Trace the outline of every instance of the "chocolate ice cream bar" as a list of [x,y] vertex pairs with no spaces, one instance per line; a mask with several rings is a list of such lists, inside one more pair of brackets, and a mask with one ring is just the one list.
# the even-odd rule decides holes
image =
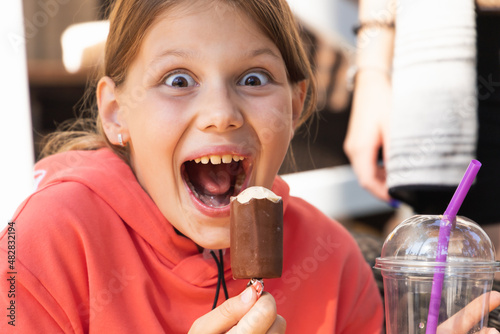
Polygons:
[[246,189],[236,197],[231,197],[230,232],[230,242],[231,262],[233,277],[237,279],[268,278],[274,278],[281,277],[283,262],[283,204],[281,198],[268,189],[254,186]]

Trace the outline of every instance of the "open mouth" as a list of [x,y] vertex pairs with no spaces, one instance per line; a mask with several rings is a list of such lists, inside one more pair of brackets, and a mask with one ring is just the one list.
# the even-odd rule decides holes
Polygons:
[[246,178],[246,174],[243,162],[244,157],[227,153],[226,155],[211,155],[184,162],[182,169],[182,173],[186,183],[189,188],[198,200],[207,206],[214,208],[220,208],[230,204],[230,196],[236,196],[241,190]]

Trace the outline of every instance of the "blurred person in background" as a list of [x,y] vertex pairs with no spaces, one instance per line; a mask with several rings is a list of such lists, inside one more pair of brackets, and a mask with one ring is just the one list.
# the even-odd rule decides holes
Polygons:
[[[394,203],[400,201],[409,205],[416,214],[439,214],[444,212],[470,161],[475,158],[483,164],[458,214],[469,218],[480,224],[490,237],[498,253],[500,248],[500,117],[500,0],[442,0],[438,1],[376,0],[359,0],[359,26],[355,28],[357,39],[356,70],[354,76],[355,87],[351,114],[344,148],[361,185],[382,200]],[[498,328],[498,316],[490,314],[490,323]],[[497,280],[493,288],[498,291]]]

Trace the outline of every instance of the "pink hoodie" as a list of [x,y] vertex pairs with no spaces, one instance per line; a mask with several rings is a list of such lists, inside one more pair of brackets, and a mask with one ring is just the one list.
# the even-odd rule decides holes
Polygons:
[[[207,251],[200,253],[196,245],[188,238],[178,235],[138,183],[129,166],[107,148],[96,151],[74,151],[58,154],[42,160],[36,166],[38,189],[22,203],[9,225],[0,236],[0,264],[3,275],[0,285],[0,303],[2,311],[0,333],[187,333],[194,320],[211,310],[217,283],[217,266]],[[287,333],[379,333],[382,323],[382,303],[371,272],[351,235],[338,223],[328,218],[301,199],[290,197],[287,184],[277,176],[272,190],[284,200],[284,265],[282,278],[265,280],[265,287],[276,299],[278,311],[287,321]],[[230,298],[242,292],[248,281],[232,279],[229,250],[224,250],[224,274]],[[218,304],[224,300],[222,292]]]

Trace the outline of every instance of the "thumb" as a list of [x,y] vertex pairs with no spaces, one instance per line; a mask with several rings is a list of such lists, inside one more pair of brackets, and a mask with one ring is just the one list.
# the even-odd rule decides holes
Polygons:
[[199,318],[194,322],[188,334],[203,333],[217,333],[226,332],[238,323],[243,316],[247,313],[257,300],[257,294],[254,288],[251,286],[245,289],[240,295],[229,299],[219,306],[210,312]]

